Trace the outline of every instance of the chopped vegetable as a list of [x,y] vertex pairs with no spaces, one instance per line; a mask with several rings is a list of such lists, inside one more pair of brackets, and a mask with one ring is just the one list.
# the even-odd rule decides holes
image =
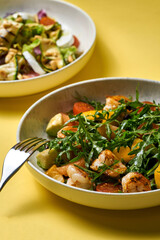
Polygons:
[[58,131],[61,129],[65,122],[67,122],[69,119],[68,115],[63,113],[58,113],[60,114],[57,114],[53,117],[52,117],[47,126],[46,131],[50,136],[57,136]]
[[23,54],[25,58],[34,71],[35,72],[41,75],[45,73],[45,72],[41,67],[32,54],[31,55],[28,51],[24,51]]
[[52,19],[46,16],[42,17],[40,20],[40,24],[41,24],[46,26],[55,24],[55,21]]
[[57,41],[57,45],[60,47],[71,47],[69,46],[73,45],[74,41],[74,38],[71,32],[69,31],[64,31],[62,35]]
[[44,151],[39,153],[38,155],[37,153],[37,163],[41,168],[45,169],[49,169],[54,163],[55,158],[56,158],[58,153],[57,152],[55,149],[50,149],[52,150],[47,149],[45,150]]
[[41,20],[41,18],[46,17],[47,17],[47,14],[45,10],[44,9],[40,10],[37,14],[38,18],[38,20]]
[[89,111],[94,110],[94,107],[91,105],[87,103],[83,102],[76,102],[73,106],[73,114],[76,115],[80,113]]
[[78,39],[74,34],[73,36],[74,40],[73,45],[74,46],[77,48],[79,47],[80,43]]

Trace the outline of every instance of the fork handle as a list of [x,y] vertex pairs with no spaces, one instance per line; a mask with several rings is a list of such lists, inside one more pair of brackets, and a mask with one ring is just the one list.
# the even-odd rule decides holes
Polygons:
[[24,152],[12,149],[11,149],[6,156],[5,159],[2,172],[2,176],[0,182],[0,192],[4,186],[8,181],[18,170],[27,160],[31,154]]

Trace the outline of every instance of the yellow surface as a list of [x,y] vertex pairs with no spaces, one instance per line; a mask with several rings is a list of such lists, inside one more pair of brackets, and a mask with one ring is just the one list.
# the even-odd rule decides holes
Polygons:
[[160,163],[159,165],[156,169],[154,173],[155,181],[155,182],[157,186],[157,188],[160,188]]
[[[25,166],[13,177],[0,194],[0,240],[10,240],[14,239],[19,240],[47,240],[52,239],[59,240],[66,239],[75,240],[85,239],[90,240],[139,239],[143,239],[147,240],[160,239],[160,230],[159,226],[160,218],[160,207],[141,210],[123,211],[117,211],[94,209],[75,204],[56,196],[48,191],[36,182]],[[63,85],[69,84],[78,81],[100,77],[136,77],[160,80],[160,73],[159,69],[160,63],[160,1],[150,0],[98,0],[70,0],[69,2],[74,4],[80,7],[88,13],[93,19],[96,25],[97,31],[97,42],[93,56],[84,69]],[[17,127],[20,119],[29,106],[45,94],[46,92],[31,96],[16,98],[0,99],[0,167],[1,167],[5,156],[10,147],[15,144]]]

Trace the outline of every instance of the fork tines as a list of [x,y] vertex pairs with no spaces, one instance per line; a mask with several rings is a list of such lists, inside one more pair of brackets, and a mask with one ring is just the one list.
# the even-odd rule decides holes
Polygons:
[[31,138],[25,139],[26,140],[20,142],[16,144],[13,148],[16,150],[24,151],[29,153],[32,154],[32,152],[36,151],[37,149],[43,145],[48,142],[48,140],[41,138],[33,137],[35,138]]

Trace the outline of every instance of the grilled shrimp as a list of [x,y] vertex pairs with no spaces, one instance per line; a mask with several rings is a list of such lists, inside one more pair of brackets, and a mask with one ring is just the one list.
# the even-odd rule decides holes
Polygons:
[[72,165],[73,167],[75,163],[77,165],[78,165],[82,167],[85,167],[85,162],[84,158],[81,158],[81,159],[73,163],[70,163],[66,165],[59,167],[57,167],[57,171],[61,174],[65,176],[68,176],[67,169],[68,171],[68,167]]
[[67,170],[67,175],[68,173],[69,178],[67,182],[68,185],[77,187],[81,188],[88,189],[91,187],[91,182],[89,178],[87,173],[79,169],[75,166],[74,165],[70,165]]
[[63,131],[69,131],[76,132],[77,130],[77,128],[72,126],[66,126],[64,127],[60,130],[58,131],[57,136],[59,138],[64,138],[67,136],[63,133],[61,132]]
[[127,174],[122,178],[122,189],[124,193],[138,192],[147,191],[151,190],[151,185],[149,180],[141,174],[137,172],[131,172]]
[[120,176],[120,174],[123,174],[126,170],[127,169],[125,165],[123,165],[119,159],[109,150],[105,149],[107,150],[102,151],[97,159],[93,161],[92,165],[89,167],[95,171],[102,171],[98,169],[105,164],[108,168],[105,172],[105,174],[111,177],[116,178]]
[[63,178],[62,174],[60,174],[57,170],[57,169],[56,165],[54,165],[46,171],[46,174],[51,177],[61,182],[64,182],[64,176]]
[[108,110],[117,108],[120,103],[119,101],[122,99],[126,101],[125,102],[131,101],[127,98],[127,97],[119,95],[114,95],[116,96],[107,96],[106,99],[106,103],[104,107],[104,110],[108,111]]

